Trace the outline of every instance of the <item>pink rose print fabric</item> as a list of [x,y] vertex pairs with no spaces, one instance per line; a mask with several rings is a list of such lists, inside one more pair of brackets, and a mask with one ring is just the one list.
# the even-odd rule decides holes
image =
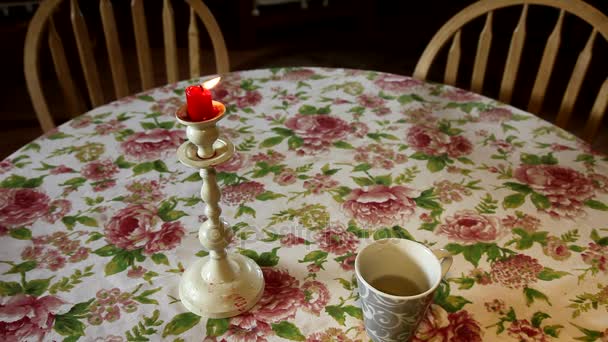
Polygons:
[[50,332],[54,324],[56,314],[64,303],[61,299],[53,296],[45,296],[38,298],[28,295],[20,294],[9,298],[3,298],[0,308],[0,316],[3,320],[0,324],[0,337],[5,341],[43,340],[48,332]]
[[260,301],[249,311],[235,317],[210,319],[192,314],[180,302],[178,286],[183,270],[210,253],[198,241],[198,231],[207,218],[200,194],[202,182],[198,171],[184,166],[176,159],[176,150],[186,139],[185,128],[174,120],[175,111],[185,103],[184,88],[207,78],[174,83],[132,95],[89,111],[31,142],[0,162],[0,341],[165,341],[246,342],[304,341],[311,342],[368,342],[354,273],[357,254],[371,242],[388,238],[414,240],[433,249],[446,249],[455,260],[445,278],[437,285],[432,302],[412,341],[608,341],[608,158],[578,138],[527,112],[468,91],[399,75],[371,71],[305,67],[268,69],[227,73],[212,91],[214,99],[227,105],[227,116],[218,125],[222,137],[233,141],[235,155],[215,168],[225,229],[230,233],[228,252],[248,256],[261,267],[266,284]]
[[465,210],[456,213],[454,216],[446,218],[445,223],[438,227],[439,234],[445,234],[452,240],[458,240],[465,243],[486,242],[491,242],[505,234],[499,218],[478,214],[477,212],[469,210]]
[[169,250],[178,245],[186,232],[180,222],[165,222],[160,224],[157,210],[154,206],[147,204],[131,205],[119,211],[110,220],[105,228],[106,240],[113,245],[128,251],[143,248],[144,254],[151,254],[165,250]]
[[466,137],[460,136],[448,136],[444,133],[433,127],[420,125],[411,128],[407,133],[407,141],[417,151],[430,155],[439,155],[446,154],[451,157],[459,157],[464,156],[472,152],[473,146],[471,142]]
[[477,321],[466,311],[460,311],[453,313],[449,313],[439,306],[432,303],[426,316],[421,323],[413,341],[482,341],[483,332]]
[[328,151],[330,144],[345,137],[349,131],[349,126],[345,121],[337,117],[326,115],[305,115],[299,114],[287,120],[285,126],[293,131],[297,134],[302,137],[302,148],[297,151],[298,155],[316,154],[320,152]]
[[346,213],[364,226],[374,226],[398,224],[406,223],[415,210],[414,191],[406,187],[402,186],[389,187],[384,185],[375,185],[364,189],[354,189],[346,198],[343,207]]
[[25,226],[30,224],[41,218],[46,222],[53,223],[64,216],[69,210],[71,206],[70,201],[62,199],[51,201],[49,197],[45,193],[31,189],[0,189],[0,225],[7,227]]
[[185,136],[183,131],[176,130],[172,131],[164,129],[155,129],[148,132],[144,132],[136,133],[128,137],[121,145],[121,147],[124,153],[131,158],[137,160],[144,160],[157,159],[166,156],[174,151],[181,143]]
[[516,179],[531,186],[531,187],[547,197],[551,203],[549,214],[556,216],[574,217],[584,215],[583,202],[593,197],[595,190],[592,180],[579,172],[569,168],[550,165],[532,166],[526,165],[518,168],[515,172]]
[[2,217],[1,221],[3,225],[9,226],[22,225],[27,225],[42,217],[48,212],[50,199],[46,194],[30,189],[2,189],[0,192],[0,210],[2,213]]

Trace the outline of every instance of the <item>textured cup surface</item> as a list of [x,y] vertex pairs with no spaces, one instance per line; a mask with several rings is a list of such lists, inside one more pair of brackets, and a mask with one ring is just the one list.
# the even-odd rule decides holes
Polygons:
[[[365,247],[357,256],[355,263],[355,269],[366,331],[371,339],[375,342],[400,342],[407,341],[412,338],[429,305],[433,299],[433,295],[441,280],[451,265],[452,259],[450,255],[442,250],[432,251],[423,245],[412,241],[401,239],[385,239],[376,241]],[[370,285],[373,280],[385,275],[394,275],[406,277],[416,283],[423,292],[410,296],[397,296],[382,292]]]

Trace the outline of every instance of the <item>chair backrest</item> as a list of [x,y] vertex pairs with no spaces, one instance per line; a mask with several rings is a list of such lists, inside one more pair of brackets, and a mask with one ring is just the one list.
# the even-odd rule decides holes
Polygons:
[[[54,13],[63,0],[47,0],[42,2],[30,23],[26,37],[24,56],[24,66],[27,85],[37,117],[43,130],[48,131],[55,127],[48,105],[43,93],[40,78],[40,52],[43,35],[46,31],[48,37],[48,44],[60,87],[70,111],[74,114],[80,114],[86,110],[85,101],[78,94],[66,55],[61,35],[57,31],[53,18]],[[219,74],[229,72],[229,59],[223,35],[213,15],[205,4],[200,0],[185,0],[190,6],[188,33],[189,78],[200,77],[200,40],[197,20],[200,19],[210,38],[214,52],[216,70]],[[104,99],[99,74],[87,26],[77,0],[69,0],[70,18],[83,75],[91,105],[95,107],[104,104]],[[112,5],[110,0],[99,0],[99,9],[116,99],[130,94],[121,47]],[[143,0],[131,0],[131,11],[141,86],[142,91],[154,87],[154,74]],[[180,80],[173,8],[170,0],[163,0],[162,23],[167,81],[172,83]]]
[[[512,35],[499,92],[499,101],[510,103],[526,36],[526,22],[529,5],[538,5],[549,6],[560,10],[556,24],[546,43],[529,101],[527,110],[534,113],[539,113],[559,48],[564,15],[569,12],[593,26],[585,46],[580,53],[565,91],[556,120],[558,126],[565,127],[569,120],[580,89],[591,59],[594,42],[598,32],[608,41],[608,18],[595,8],[579,0],[481,0],[469,6],[450,19],[435,35],[427,46],[419,60],[414,72],[414,78],[425,79],[436,56],[443,46],[451,39],[444,76],[444,83],[454,85],[457,78],[461,52],[460,43],[462,26],[483,15],[486,16],[485,24],[479,36],[471,81],[471,90],[478,93],[482,92],[489,52],[492,40],[492,26],[493,12],[498,9],[519,5],[524,5],[519,20]],[[583,133],[583,139],[590,141],[595,137],[608,103],[608,76],[602,83]]]

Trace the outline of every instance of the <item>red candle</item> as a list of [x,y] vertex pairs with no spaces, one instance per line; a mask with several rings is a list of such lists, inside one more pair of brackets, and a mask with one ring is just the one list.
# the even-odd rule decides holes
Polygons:
[[200,85],[188,86],[185,91],[186,95],[188,115],[191,121],[203,121],[211,119],[217,114],[212,103],[212,96],[210,90]]

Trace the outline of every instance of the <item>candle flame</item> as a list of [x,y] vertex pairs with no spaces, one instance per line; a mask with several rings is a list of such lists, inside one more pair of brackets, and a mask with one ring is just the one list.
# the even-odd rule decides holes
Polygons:
[[202,84],[204,88],[209,89],[211,89],[216,86],[219,82],[221,78],[222,77],[217,77],[215,78],[214,78],[205,82]]

